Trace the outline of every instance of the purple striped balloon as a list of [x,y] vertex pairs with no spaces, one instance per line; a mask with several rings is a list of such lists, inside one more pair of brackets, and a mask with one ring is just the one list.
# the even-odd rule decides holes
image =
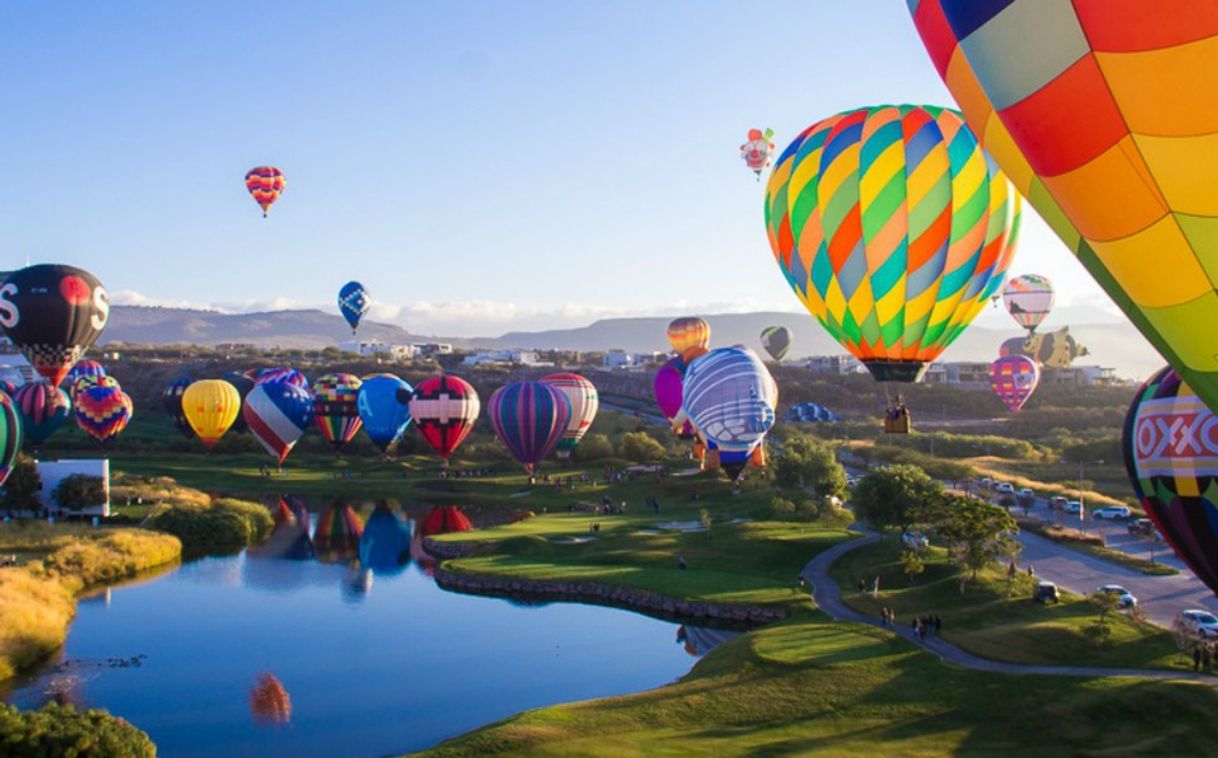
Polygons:
[[564,393],[545,383],[534,381],[521,381],[498,388],[489,399],[488,412],[495,432],[516,459],[522,463],[528,472],[534,472],[539,463],[555,449],[571,416],[570,404]]

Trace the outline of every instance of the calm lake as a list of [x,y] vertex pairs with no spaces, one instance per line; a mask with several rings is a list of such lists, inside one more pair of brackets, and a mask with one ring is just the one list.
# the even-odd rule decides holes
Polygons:
[[164,756],[373,756],[422,748],[525,709],[556,703],[639,691],[668,683],[687,672],[696,658],[734,633],[685,627],[620,610],[574,604],[529,605],[446,592],[435,585],[412,518],[390,528],[413,547],[394,566],[369,556],[364,538],[366,569],[343,553],[321,563],[293,524],[284,524],[261,554],[201,559],[155,577],[82,599],[62,656],[52,666],[3,693],[9,702],[32,708],[54,696],[85,706],[103,707],[148,731]]

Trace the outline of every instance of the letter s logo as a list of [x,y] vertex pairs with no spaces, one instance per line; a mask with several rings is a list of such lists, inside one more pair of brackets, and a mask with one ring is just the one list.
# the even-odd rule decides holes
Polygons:
[[100,331],[104,329],[107,323],[109,314],[110,306],[107,292],[101,285],[95,288],[93,295],[93,303],[95,311],[90,317],[90,321],[92,326],[95,330]]
[[18,290],[17,286],[10,282],[3,285],[0,289],[0,324],[6,329],[10,329],[17,325],[20,317],[17,305],[8,298],[11,296],[17,294]]

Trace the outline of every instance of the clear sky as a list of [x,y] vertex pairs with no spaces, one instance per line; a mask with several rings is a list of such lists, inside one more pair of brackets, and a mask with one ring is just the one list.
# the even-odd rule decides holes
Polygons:
[[[7,268],[40,261],[71,262],[97,273],[119,302],[208,305],[237,309],[333,304],[335,290],[348,279],[362,279],[381,305],[375,314],[421,333],[486,336],[511,329],[580,325],[602,315],[800,308],[771,259],[763,228],[762,190],[737,156],[748,127],[773,127],[780,148],[809,123],[842,109],[886,102],[950,103],[900,0],[766,2],[529,0],[464,2],[145,2],[6,3],[0,6],[0,87],[6,106],[0,124],[0,264]],[[1096,285],[1031,211],[1013,272],[1037,271],[1053,277],[1066,302],[1110,306]],[[264,162],[283,168],[289,187],[266,221],[243,188],[244,171]]]

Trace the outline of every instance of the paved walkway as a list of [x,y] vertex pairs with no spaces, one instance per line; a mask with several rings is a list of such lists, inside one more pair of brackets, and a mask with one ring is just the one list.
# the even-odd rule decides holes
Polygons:
[[937,637],[919,640],[909,625],[899,623],[893,628],[885,627],[876,619],[849,608],[842,600],[839,587],[829,576],[829,568],[840,556],[882,539],[879,534],[863,531],[865,537],[837,545],[819,554],[807,564],[801,575],[813,584],[813,599],[817,607],[836,620],[867,624],[886,629],[910,642],[935,654],[942,660],[975,670],[1014,674],[1040,674],[1085,677],[1127,676],[1163,680],[1188,680],[1218,687],[1218,677],[1195,672],[1136,669],[1018,664],[991,660],[971,654]]

